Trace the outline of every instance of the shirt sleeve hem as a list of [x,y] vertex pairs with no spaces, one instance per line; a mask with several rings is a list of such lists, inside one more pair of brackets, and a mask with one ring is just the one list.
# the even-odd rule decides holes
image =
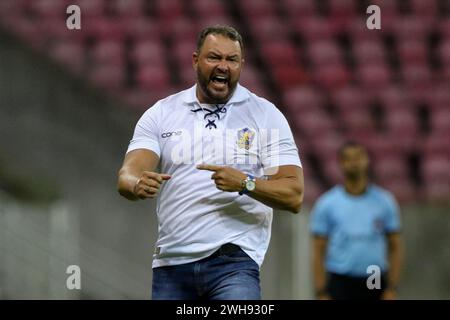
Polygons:
[[157,143],[141,142],[137,142],[130,144],[130,145],[127,150],[126,153],[128,153],[134,150],[141,149],[146,149],[155,152],[159,157],[160,155],[160,149]]

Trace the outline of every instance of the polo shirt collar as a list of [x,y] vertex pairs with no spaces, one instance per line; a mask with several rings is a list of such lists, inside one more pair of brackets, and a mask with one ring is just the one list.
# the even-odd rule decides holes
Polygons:
[[[242,102],[248,99],[249,98],[249,94],[247,89],[246,89],[238,83],[234,92],[227,104],[234,104]],[[183,98],[183,102],[187,104],[199,103],[196,94],[197,83],[195,85],[185,91]]]

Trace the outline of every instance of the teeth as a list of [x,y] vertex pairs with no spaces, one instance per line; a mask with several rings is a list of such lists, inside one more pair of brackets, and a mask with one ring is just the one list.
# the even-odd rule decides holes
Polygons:
[[225,80],[223,81],[227,80],[227,78],[223,76],[216,76],[212,79],[221,80]]

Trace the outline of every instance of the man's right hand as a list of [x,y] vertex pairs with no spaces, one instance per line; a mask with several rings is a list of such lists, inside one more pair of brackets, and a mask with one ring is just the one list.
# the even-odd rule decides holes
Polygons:
[[170,180],[171,176],[167,174],[155,173],[157,172],[144,171],[139,179],[137,180],[133,190],[134,195],[139,198],[142,199],[150,198],[154,198],[158,195],[161,184],[166,180]]

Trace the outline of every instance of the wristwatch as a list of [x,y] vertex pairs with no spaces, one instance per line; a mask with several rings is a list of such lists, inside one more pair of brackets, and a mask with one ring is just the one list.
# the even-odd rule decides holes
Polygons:
[[250,175],[247,175],[246,179],[242,180],[242,191],[239,192],[239,195],[247,194],[252,191],[255,190],[256,186],[256,181],[255,177],[249,174]]

